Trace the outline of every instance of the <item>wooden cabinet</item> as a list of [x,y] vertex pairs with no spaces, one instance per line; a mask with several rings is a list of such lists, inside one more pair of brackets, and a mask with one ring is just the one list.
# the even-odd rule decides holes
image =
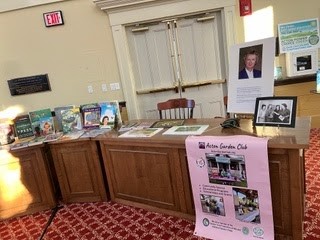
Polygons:
[[97,145],[96,141],[86,140],[82,140],[54,142],[49,144],[54,164],[55,169],[59,184],[63,202],[87,202],[102,201],[107,199],[105,186],[102,173],[102,165],[100,161]]
[[121,200],[144,204],[150,206],[157,207],[163,209],[178,211],[185,211],[184,206],[182,194],[183,188],[181,180],[181,167],[179,163],[179,158],[177,149],[173,149],[165,145],[155,147],[146,145],[142,147],[133,143],[129,145],[118,144],[115,142],[112,141],[108,142],[101,142],[101,146],[107,176],[110,181],[109,187],[112,200]]
[[9,217],[29,214],[47,209],[53,208],[56,203],[52,185],[51,177],[45,152],[45,148],[43,145],[12,151],[10,152],[4,149],[0,150],[0,219],[4,219]]
[[[171,136],[158,134],[150,138],[119,138],[116,132],[111,132],[99,137],[101,149],[110,191],[111,199],[117,202],[141,207],[190,219],[194,219],[194,205],[185,146],[185,136]],[[252,119],[241,119],[241,128],[235,129],[225,129],[219,128],[224,119],[188,119],[184,124],[209,124],[209,130],[202,135],[217,136],[250,135],[264,137],[268,136],[268,153],[275,234],[275,240],[302,240],[304,208],[304,194],[305,190],[304,177],[303,149],[308,148],[310,123],[310,118],[297,118],[295,129],[283,128],[271,128],[265,129],[252,127]]]
[[189,170],[187,156],[185,148],[181,149],[179,149],[179,155],[181,168],[182,178],[182,182],[184,191],[184,195],[186,206],[185,205],[186,213],[189,214],[194,215],[195,213],[195,209],[194,204],[192,191],[191,187],[191,183],[189,175]]

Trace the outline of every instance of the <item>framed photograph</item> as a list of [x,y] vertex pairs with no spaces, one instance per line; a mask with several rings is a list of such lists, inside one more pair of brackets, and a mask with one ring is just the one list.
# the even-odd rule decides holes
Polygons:
[[290,127],[295,128],[296,110],[297,97],[294,96],[290,97],[284,96],[282,97],[265,97],[257,98],[255,107],[254,118],[253,122],[254,126],[265,126],[286,127]]

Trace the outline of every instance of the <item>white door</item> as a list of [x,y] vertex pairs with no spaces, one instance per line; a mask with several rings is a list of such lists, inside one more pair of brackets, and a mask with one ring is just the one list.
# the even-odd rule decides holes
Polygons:
[[225,107],[223,103],[223,98],[226,87],[224,81],[226,77],[225,60],[224,58],[226,45],[222,28],[221,12],[217,11],[209,14],[204,14],[192,16],[177,17],[173,19],[164,20],[151,23],[147,23],[126,27],[127,36],[131,63],[136,93],[137,102],[140,107],[140,118],[158,118],[158,113],[156,107],[158,102],[165,101],[171,98],[177,98],[182,97],[194,99],[196,103],[196,107],[194,111],[194,118],[200,118],[207,117],[224,116],[225,112]]

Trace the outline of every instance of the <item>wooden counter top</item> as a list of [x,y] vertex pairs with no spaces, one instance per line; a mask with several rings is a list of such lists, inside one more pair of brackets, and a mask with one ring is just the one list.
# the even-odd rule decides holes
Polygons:
[[[271,148],[279,148],[300,149],[308,148],[309,143],[310,121],[310,117],[298,117],[296,120],[296,124],[295,128],[277,127],[267,127],[259,126],[254,128],[252,125],[252,120],[248,119],[240,119],[240,128],[226,129],[222,128],[220,125],[225,119],[221,118],[209,119],[189,119],[185,121],[185,125],[209,124],[208,129],[201,136],[221,136],[242,135],[246,135],[269,138],[268,147]],[[183,145],[184,147],[184,142],[187,136],[163,135],[162,134],[166,129],[152,137],[152,143],[161,143],[165,142],[166,144]],[[128,138],[117,138],[121,134],[116,131],[110,131],[104,135],[100,135],[94,140],[118,141],[125,145]],[[137,143],[141,142],[141,144],[148,142],[151,138],[130,138],[130,141]],[[144,122],[149,121],[157,121],[155,120],[139,120]],[[131,122],[140,122],[138,120],[137,120]]]

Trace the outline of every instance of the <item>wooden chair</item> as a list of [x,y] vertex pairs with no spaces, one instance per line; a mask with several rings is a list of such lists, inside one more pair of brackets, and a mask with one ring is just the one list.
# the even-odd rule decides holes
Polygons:
[[228,96],[224,96],[223,101],[226,113],[225,116],[216,116],[213,118],[230,118],[230,115],[227,111]]
[[193,118],[193,110],[195,106],[195,101],[191,99],[181,98],[177,98],[179,99],[169,99],[169,100],[165,102],[161,102],[157,104],[157,108],[159,112],[160,119],[188,119]]
[[224,102],[225,109],[226,113],[226,118],[229,118],[230,117],[230,113],[227,112],[228,97],[229,96],[224,96],[223,100]]

